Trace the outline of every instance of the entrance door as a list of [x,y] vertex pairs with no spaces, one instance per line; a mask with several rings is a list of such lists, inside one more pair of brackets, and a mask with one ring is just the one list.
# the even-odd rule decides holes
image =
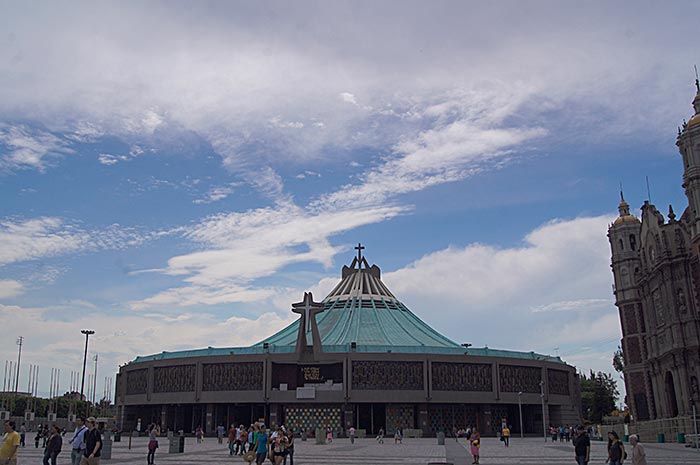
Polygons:
[[678,406],[675,389],[674,381],[672,373],[669,371],[666,375],[666,380],[665,380],[669,411],[672,417],[678,416]]

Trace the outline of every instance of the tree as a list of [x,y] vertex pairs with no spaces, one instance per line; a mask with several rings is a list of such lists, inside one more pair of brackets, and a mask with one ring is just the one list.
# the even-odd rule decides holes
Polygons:
[[580,376],[582,403],[584,420],[591,423],[601,423],[603,417],[611,412],[615,409],[615,403],[619,396],[619,392],[617,388],[617,383],[610,374],[601,372],[595,373],[591,370],[589,377],[584,374]]
[[615,370],[619,373],[623,373],[624,365],[624,355],[621,347],[619,345],[617,349],[614,353],[612,360],[612,364]]

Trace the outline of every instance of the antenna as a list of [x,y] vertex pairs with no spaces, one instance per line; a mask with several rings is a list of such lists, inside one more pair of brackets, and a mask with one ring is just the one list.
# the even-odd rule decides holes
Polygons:
[[696,81],[695,82],[697,91],[700,93],[700,82],[698,78],[698,74],[697,65],[694,65],[695,73],[696,77]]
[[646,182],[648,198],[648,201],[651,202],[651,197],[650,193],[649,180],[648,176],[646,176]]

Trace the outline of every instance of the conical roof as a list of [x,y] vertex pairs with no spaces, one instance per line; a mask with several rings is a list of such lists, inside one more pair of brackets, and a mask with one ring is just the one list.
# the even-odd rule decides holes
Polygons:
[[[390,351],[407,352],[464,351],[462,347],[436,331],[420,319],[398,300],[381,280],[381,270],[375,265],[370,266],[360,252],[350,266],[343,266],[341,280],[323,300],[324,311],[315,316],[324,351],[347,351],[354,344],[357,351],[382,352]],[[267,343],[270,346],[295,346],[297,338],[299,319],[283,330],[255,345],[257,346]],[[310,330],[307,334],[307,341],[311,340]]]

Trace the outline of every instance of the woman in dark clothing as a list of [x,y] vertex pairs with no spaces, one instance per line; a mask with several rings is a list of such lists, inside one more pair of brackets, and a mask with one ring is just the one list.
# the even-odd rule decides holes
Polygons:
[[61,451],[63,439],[56,425],[52,425],[50,429],[50,433],[45,450],[43,461],[43,465],[56,465],[57,457]]
[[610,431],[608,434],[608,459],[609,465],[622,465],[622,462],[625,458],[626,454],[622,443],[618,435],[615,431]]

